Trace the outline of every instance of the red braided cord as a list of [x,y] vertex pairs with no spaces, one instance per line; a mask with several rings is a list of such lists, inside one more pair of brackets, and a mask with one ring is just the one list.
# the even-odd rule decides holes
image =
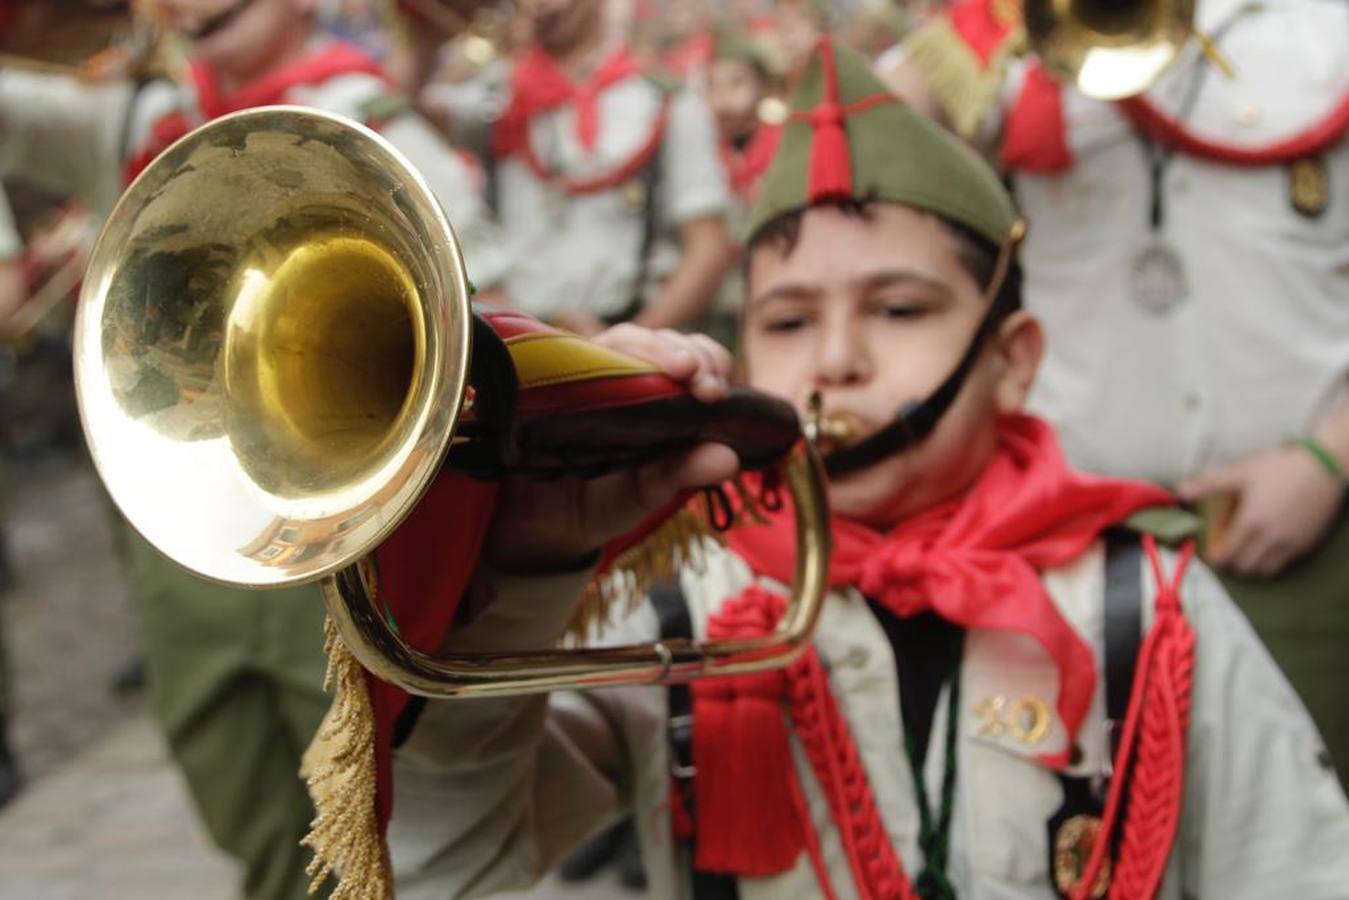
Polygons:
[[826,674],[813,647],[807,655],[788,669],[788,692],[794,727],[818,781],[823,789],[839,832],[859,895],[865,900],[918,900],[915,893],[890,842],[878,812],[874,796],[847,724],[829,687]]
[[788,778],[788,788],[800,822],[804,841],[817,881],[825,900],[837,900],[829,878],[818,836],[813,826],[811,813],[794,768]]
[[1193,674],[1195,636],[1180,608],[1178,588],[1193,553],[1193,544],[1184,545],[1171,581],[1164,578],[1154,539],[1146,534],[1143,541],[1158,587],[1156,619],[1140,651],[1132,695],[1101,828],[1093,847],[1091,857],[1074,894],[1074,900],[1087,900],[1090,886],[1096,883],[1118,822],[1124,787],[1129,787],[1129,803],[1109,895],[1112,900],[1147,900],[1156,894],[1178,828],[1183,792],[1185,736],[1188,725]]
[[[1179,825],[1183,794],[1186,732],[1189,720],[1193,674],[1195,635],[1182,614],[1178,598],[1179,583],[1193,550],[1188,544],[1181,554],[1173,580],[1158,596],[1158,620],[1154,628],[1161,627],[1156,653],[1154,677],[1150,680],[1136,758],[1131,776],[1130,801],[1124,825],[1119,858],[1110,893],[1111,900],[1142,900],[1156,896]],[[1162,577],[1155,544],[1149,537],[1145,543],[1157,579]]]

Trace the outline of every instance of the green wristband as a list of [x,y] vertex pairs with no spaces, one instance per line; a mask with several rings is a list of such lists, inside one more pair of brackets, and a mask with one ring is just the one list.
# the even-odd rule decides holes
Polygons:
[[1349,486],[1349,480],[1336,457],[1329,451],[1316,438],[1309,436],[1290,439],[1290,444],[1301,448],[1314,457],[1324,470],[1342,486]]

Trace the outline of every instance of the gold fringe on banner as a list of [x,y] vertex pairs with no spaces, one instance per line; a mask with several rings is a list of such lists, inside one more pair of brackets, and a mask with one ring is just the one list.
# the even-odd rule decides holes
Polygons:
[[[713,500],[697,495],[637,545],[622,553],[607,570],[596,575],[588,585],[568,628],[569,637],[580,641],[596,627],[610,621],[616,609],[622,615],[630,614],[648,595],[653,585],[674,580],[683,569],[688,568],[699,574],[703,571],[707,541],[722,542],[722,530],[749,522],[764,522],[761,504],[738,476],[729,483],[736,496],[735,509],[721,494],[731,521],[718,526],[711,521],[708,504]],[[726,491],[725,486],[708,490],[719,492]]]
[[913,32],[905,39],[906,60],[912,62],[923,75],[926,83],[936,96],[955,131],[967,140],[974,137],[981,123],[998,101],[1009,61],[1025,49],[1024,29],[1013,29],[985,64],[967,44],[947,18],[938,16]]
[[[334,692],[333,702],[319,730],[304,755],[302,768],[317,814],[303,843],[315,853],[306,871],[313,877],[309,893],[315,893],[331,874],[338,878],[331,900],[390,900],[393,896],[392,873],[387,849],[376,820],[375,720],[363,669],[341,641],[330,618],[325,625],[325,652],[329,663],[323,688]],[[608,570],[591,581],[569,627],[568,636],[581,640],[593,627],[608,621],[616,608],[631,613],[658,581],[675,579],[686,566],[701,572],[708,539],[720,542],[722,530],[746,521],[764,521],[760,502],[738,478],[730,486],[737,499],[732,505],[723,487],[711,489],[717,497],[694,498],[637,545],[619,556]],[[726,521],[717,522],[710,505],[717,500]]]
[[325,649],[328,665],[324,688],[335,692],[333,702],[319,730],[304,755],[301,772],[306,780],[317,814],[303,843],[315,853],[306,871],[314,878],[308,891],[313,895],[332,873],[339,880],[331,895],[332,900],[390,900],[393,896],[393,879],[386,846],[376,820],[375,721],[363,669],[339,638],[331,618],[325,623]]

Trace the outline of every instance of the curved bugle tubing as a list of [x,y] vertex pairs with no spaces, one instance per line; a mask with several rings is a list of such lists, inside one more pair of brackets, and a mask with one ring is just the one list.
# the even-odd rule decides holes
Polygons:
[[570,688],[592,688],[635,683],[674,683],[711,675],[731,675],[789,664],[805,648],[819,615],[825,591],[829,552],[828,517],[822,472],[813,448],[803,441],[787,464],[783,477],[795,503],[798,554],[789,610],[775,632],[765,637],[703,641],[677,639],[627,646],[433,656],[409,647],[381,612],[373,569],[368,557],[323,582],[324,603],[345,645],[368,671],[414,694],[436,698],[523,694]]
[[[445,697],[527,692],[729,674],[785,664],[801,649],[819,615],[830,547],[822,472],[790,404],[740,388],[715,404],[702,404],[654,367],[511,313],[474,312],[461,251],[451,226],[421,176],[379,135],[344,118],[309,109],[271,106],[220,118],[180,140],[143,172],[119,201],[92,250],[75,327],[76,389],[92,457],[112,497],[131,524],[164,555],[205,579],[257,589],[326,579],[323,593],[337,631],[366,669],[412,693]],[[439,658],[414,650],[400,638],[381,601],[373,551],[409,516],[443,468],[472,478],[591,476],[710,440],[731,445],[747,470],[780,467],[797,510],[798,562],[791,609],[770,637],[709,643],[678,641],[605,649],[571,649]]]

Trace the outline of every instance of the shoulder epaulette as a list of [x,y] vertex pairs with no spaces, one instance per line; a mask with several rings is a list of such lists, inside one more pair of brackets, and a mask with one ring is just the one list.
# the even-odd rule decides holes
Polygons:
[[1142,535],[1150,535],[1164,545],[1175,545],[1187,540],[1199,537],[1203,530],[1203,519],[1195,513],[1175,506],[1159,506],[1141,510],[1120,523],[1121,527]]
[[944,15],[935,17],[909,34],[904,42],[905,58],[920,71],[956,132],[967,139],[974,136],[984,118],[997,103],[1009,62],[1022,48],[1024,31],[1011,30],[985,60],[967,42],[951,19]]

